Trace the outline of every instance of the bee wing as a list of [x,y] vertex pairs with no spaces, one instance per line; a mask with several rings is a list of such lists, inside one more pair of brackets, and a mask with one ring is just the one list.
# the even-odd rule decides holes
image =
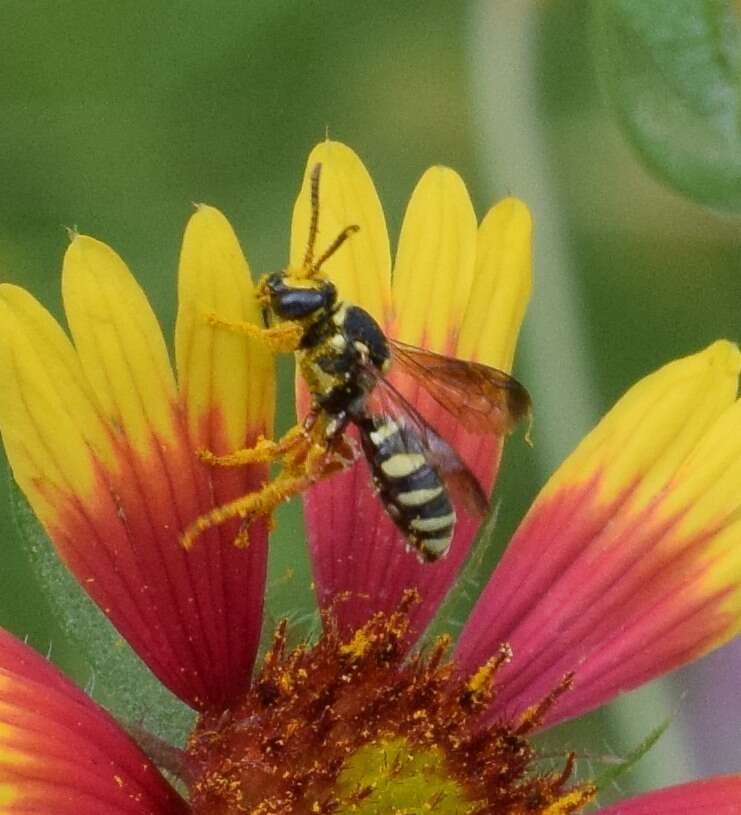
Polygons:
[[396,387],[369,365],[366,371],[375,383],[370,396],[368,407],[370,414],[392,418],[401,425],[411,428],[419,438],[429,463],[435,468],[443,479],[455,504],[461,506],[470,516],[481,518],[489,511],[489,501],[479,481],[454,450],[426,421],[409,401],[400,393]]
[[518,421],[531,412],[531,401],[527,390],[514,378],[502,371],[482,364],[449,357],[388,338],[394,361],[402,371],[418,381],[425,390],[467,430],[480,434],[502,434],[511,432]]

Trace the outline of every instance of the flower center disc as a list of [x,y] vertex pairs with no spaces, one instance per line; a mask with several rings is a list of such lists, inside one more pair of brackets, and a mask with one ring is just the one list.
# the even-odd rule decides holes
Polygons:
[[355,752],[349,759],[337,779],[335,789],[340,800],[354,801],[351,807],[339,811],[368,815],[375,813],[413,813],[427,811],[447,815],[460,815],[477,811],[478,804],[469,800],[465,790],[451,775],[445,764],[444,752],[436,747],[417,749],[401,737],[367,744]]
[[568,785],[573,763],[571,755],[560,772],[544,774],[533,772],[534,749],[526,738],[569,684],[567,680],[543,702],[514,722],[489,724],[484,717],[494,695],[494,678],[499,667],[511,658],[507,646],[472,675],[463,675],[444,657],[449,643],[441,639],[428,656],[407,656],[410,597],[394,615],[377,615],[345,640],[330,623],[316,646],[287,650],[285,625],[281,626],[251,688],[230,710],[203,713],[190,740],[187,754],[191,769],[191,805],[195,815],[275,814],[286,815],[363,815],[435,813],[439,815],[523,815],[527,813],[562,815],[579,811],[594,797],[595,789],[589,784]]

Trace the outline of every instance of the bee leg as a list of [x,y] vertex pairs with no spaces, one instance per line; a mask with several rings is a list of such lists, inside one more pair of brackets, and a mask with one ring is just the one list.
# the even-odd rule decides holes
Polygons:
[[[207,458],[211,463],[235,462],[239,464],[270,460],[283,456],[284,468],[274,480],[265,484],[257,491],[237,498],[198,517],[186,529],[179,540],[185,549],[190,549],[201,533],[226,521],[238,517],[242,519],[234,545],[243,548],[248,545],[247,527],[256,517],[267,516],[270,523],[273,510],[282,502],[303,491],[322,478],[348,466],[352,459],[348,459],[344,445],[329,446],[317,430],[320,425],[312,425],[314,437],[309,439],[305,426],[299,425],[290,430],[277,443],[262,439],[255,448],[238,451],[230,456]],[[262,442],[258,457],[254,452]],[[265,459],[266,451],[275,457]]]
[[261,437],[253,447],[240,449],[226,455],[217,455],[208,450],[199,450],[197,454],[200,460],[212,466],[235,467],[255,463],[272,463],[286,454],[296,445],[305,439],[305,431],[302,426],[298,425],[289,430],[281,439],[275,441]]
[[243,547],[248,544],[246,526],[258,516],[269,516],[280,503],[310,486],[313,480],[303,473],[297,475],[289,471],[283,471],[275,480],[266,484],[258,491],[239,497],[200,516],[190,524],[181,536],[180,543],[187,550],[191,548],[200,534],[233,518],[242,518],[240,529],[234,544]]
[[245,321],[229,321],[221,318],[214,313],[210,312],[203,316],[209,325],[256,339],[264,344],[270,350],[275,353],[288,353],[297,350],[304,333],[303,328],[297,323],[293,321],[286,321],[274,326],[267,328]]

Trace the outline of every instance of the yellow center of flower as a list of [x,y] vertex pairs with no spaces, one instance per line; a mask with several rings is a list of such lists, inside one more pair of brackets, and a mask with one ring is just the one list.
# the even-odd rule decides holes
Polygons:
[[465,674],[444,657],[449,643],[443,638],[426,656],[407,656],[408,610],[414,599],[410,595],[394,615],[377,614],[364,627],[344,637],[330,618],[325,620],[324,634],[313,647],[287,648],[285,626],[280,627],[253,685],[231,709],[203,713],[187,749],[193,815],[265,815],[412,814],[423,813],[474,815],[564,815],[581,811],[596,793],[591,784],[569,784],[574,756],[568,756],[562,770],[541,774],[532,767],[536,754],[527,738],[570,685],[568,677],[540,703],[514,721],[489,723],[486,714],[494,697],[497,670],[512,657],[506,645],[473,674]]
[[445,764],[444,752],[438,747],[420,749],[400,737],[367,744],[356,751],[346,763],[335,784],[335,789],[338,799],[349,802],[338,810],[338,814],[371,815],[375,813],[413,813],[429,811],[442,815],[465,815],[476,812],[482,802],[472,802],[463,786],[453,778]]

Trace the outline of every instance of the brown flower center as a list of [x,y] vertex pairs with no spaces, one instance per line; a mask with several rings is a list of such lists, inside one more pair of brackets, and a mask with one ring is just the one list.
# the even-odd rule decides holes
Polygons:
[[440,639],[430,654],[407,657],[405,646],[410,598],[391,616],[379,614],[347,640],[342,638],[331,625],[315,646],[287,649],[285,624],[280,627],[253,686],[229,711],[202,715],[188,746],[193,812],[198,815],[358,813],[428,813],[464,815],[540,813],[558,815],[580,811],[596,794],[592,785],[568,785],[574,757],[568,757],[561,772],[541,774],[531,770],[535,753],[527,737],[570,683],[569,677],[540,704],[512,723],[482,724],[482,716],[494,695],[497,669],[511,657],[507,646],[472,675],[463,676],[445,656],[449,642]]

